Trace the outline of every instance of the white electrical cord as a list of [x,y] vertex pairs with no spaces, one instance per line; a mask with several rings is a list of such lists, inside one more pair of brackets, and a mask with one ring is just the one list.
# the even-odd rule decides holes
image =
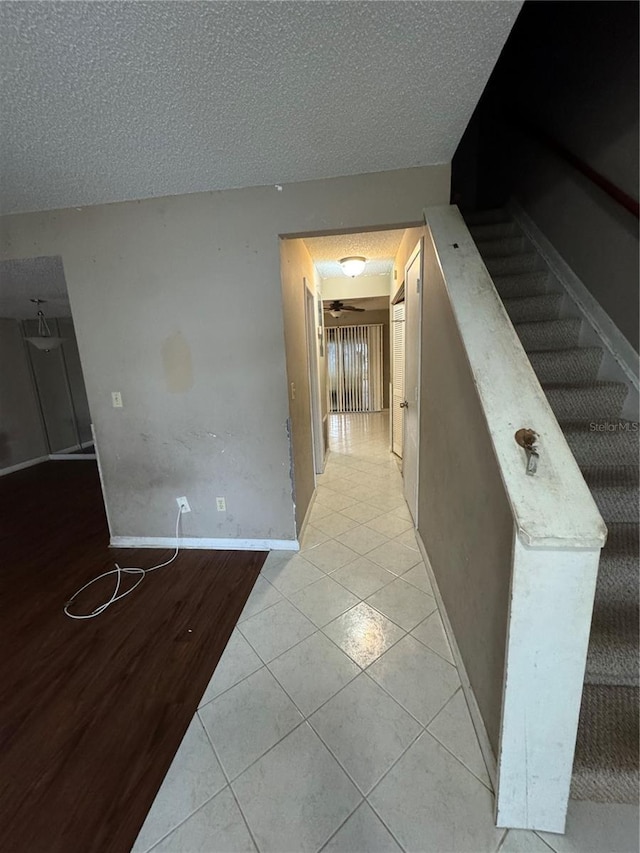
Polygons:
[[[128,567],[122,568],[116,563],[114,568],[95,577],[75,592],[65,605],[64,612],[68,617],[78,620],[91,619],[101,614],[112,604],[128,595],[138,587],[148,573],[168,565],[175,560],[179,552],[179,529],[182,507],[178,512],[176,523],[176,548],[172,557],[165,562],[146,569],[135,567]],[[74,600],[86,589],[103,578],[111,575],[117,575],[115,588],[110,598],[105,602],[99,605],[95,610],[88,614],[74,614],[68,609]],[[139,575],[138,579],[130,588],[123,592],[119,592],[122,581],[122,576],[126,574],[133,575]]]

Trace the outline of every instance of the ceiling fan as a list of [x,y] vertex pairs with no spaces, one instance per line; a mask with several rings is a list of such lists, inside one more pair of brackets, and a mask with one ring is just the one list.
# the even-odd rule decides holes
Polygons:
[[344,304],[341,300],[333,300],[325,310],[329,312],[334,318],[340,317],[343,311],[349,311],[362,312],[366,309]]

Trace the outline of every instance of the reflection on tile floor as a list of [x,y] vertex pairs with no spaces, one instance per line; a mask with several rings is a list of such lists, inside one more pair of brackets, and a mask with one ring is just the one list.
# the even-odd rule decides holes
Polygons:
[[495,829],[493,822],[493,793],[402,492],[398,463],[388,450],[388,414],[330,416],[330,452],[298,554],[271,552],[134,847],[135,853],[231,853],[235,851],[286,853],[379,853],[404,850],[437,853],[515,853],[519,851],[571,853],[638,853],[637,810],[629,806],[571,803],[567,836]]

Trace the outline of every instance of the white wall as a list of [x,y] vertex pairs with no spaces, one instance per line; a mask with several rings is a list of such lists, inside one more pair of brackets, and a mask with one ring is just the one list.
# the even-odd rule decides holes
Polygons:
[[321,279],[322,300],[330,300],[339,299],[344,301],[349,299],[373,297],[388,296],[390,292],[391,279],[389,275],[377,275],[373,276],[359,276],[355,278],[344,276]]
[[[193,512],[184,518],[185,537],[294,539],[295,533],[291,491],[287,395],[280,274],[279,235],[383,226],[420,219],[424,205],[448,203],[450,167],[446,165],[285,185],[281,192],[273,187],[248,188],[7,217],[0,220],[2,258],[16,258],[58,254],[62,256],[101,461],[112,533],[119,536],[171,536],[175,517],[175,496],[188,495]],[[124,408],[111,408],[111,391],[121,391]],[[214,498],[226,496],[227,513],[217,513]]]

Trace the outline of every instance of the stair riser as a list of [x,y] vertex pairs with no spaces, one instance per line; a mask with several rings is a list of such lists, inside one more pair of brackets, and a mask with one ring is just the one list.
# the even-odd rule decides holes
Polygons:
[[474,212],[465,214],[465,222],[473,227],[489,224],[502,224],[515,225],[509,213],[505,210],[501,208],[499,209],[494,209]]
[[528,322],[548,321],[555,320],[559,318],[562,296],[557,296],[545,295],[543,296],[512,300],[507,299],[504,303],[505,308],[513,324]]
[[638,597],[637,593],[624,603],[600,602],[593,615],[587,661],[585,680],[591,684],[637,686],[640,681],[638,669],[637,652],[639,618]]
[[627,606],[629,601],[638,599],[638,566],[637,557],[626,556],[608,558],[603,551],[599,566],[597,586],[597,600],[607,606]]
[[487,259],[514,254],[528,253],[532,251],[532,247],[529,241],[523,236],[509,236],[496,239],[484,240],[477,241],[477,246],[483,259]]
[[603,802],[632,803],[637,806],[638,794],[637,769],[638,731],[638,692],[637,688],[587,685],[583,694],[571,792],[572,797]]
[[591,489],[592,494],[598,508],[605,521],[624,523],[632,523],[637,522],[640,505],[640,493],[637,486],[626,485],[616,487]]
[[577,320],[562,320],[543,323],[521,324],[516,325],[516,331],[519,336],[524,348],[528,352],[576,347],[578,346],[581,322]]
[[509,255],[501,257],[487,258],[485,264],[488,270],[491,275],[502,275],[529,272],[539,270],[543,268],[543,263],[537,254],[533,253],[522,253],[524,254]]
[[499,222],[493,223],[468,226],[471,234],[475,241],[482,241],[488,239],[496,239],[504,237],[517,236],[522,233],[515,222]]
[[575,351],[557,350],[559,351],[531,353],[529,357],[535,372],[540,382],[554,383],[568,382],[591,381],[596,379],[598,371],[602,358],[602,350],[595,350],[583,349]]
[[580,389],[552,389],[544,388],[550,405],[558,421],[567,420],[574,420],[595,421],[608,418],[614,420],[619,418],[624,400],[626,394],[606,389],[594,388],[587,391]]
[[593,460],[597,459],[601,464],[610,466],[621,465],[637,465],[638,458],[637,445],[628,434],[617,433],[611,434],[595,432],[591,433],[577,432],[565,432],[565,437],[579,465],[586,466],[593,464]]
[[[617,666],[618,656],[614,653],[596,656],[591,664],[588,663],[585,672],[585,683],[595,685],[606,685],[613,686],[620,685],[628,687],[636,687],[640,684],[637,673],[633,667],[624,669]],[[633,648],[629,647],[628,649],[620,650],[620,654],[629,655],[635,654]]]
[[504,299],[540,295],[544,295],[548,292],[552,278],[548,272],[544,271],[526,273],[493,277],[494,284],[500,296]]

